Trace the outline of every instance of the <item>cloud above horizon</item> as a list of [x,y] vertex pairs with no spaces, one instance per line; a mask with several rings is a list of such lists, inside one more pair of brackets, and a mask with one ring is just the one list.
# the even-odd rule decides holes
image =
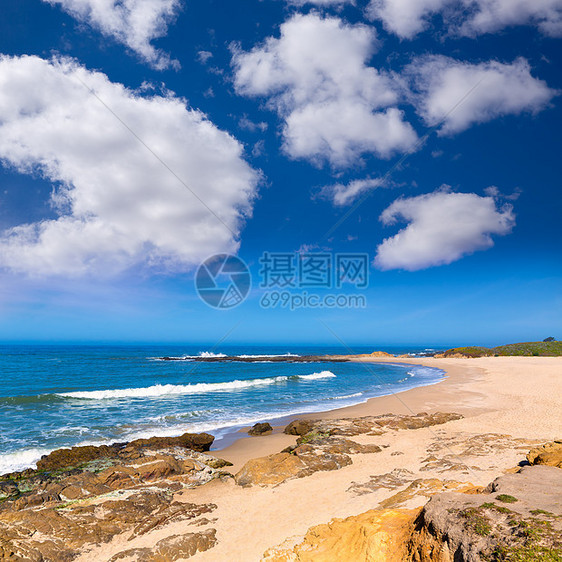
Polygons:
[[322,189],[321,194],[331,200],[337,206],[344,206],[348,205],[357,199],[366,192],[384,185],[384,180],[381,178],[367,178],[363,179],[356,179],[346,183],[338,183],[326,186]]
[[[0,266],[18,272],[35,275],[55,275],[110,274],[138,265],[167,270],[185,270],[214,253],[238,251],[240,230],[250,215],[260,176],[244,161],[242,145],[229,134],[220,130],[200,111],[186,107],[186,102],[169,91],[166,96],[144,96],[108,79],[105,74],[88,70],[72,59],[45,60],[35,56],[1,56],[0,61],[0,161],[23,174],[40,174],[54,184],[50,202],[59,217],[17,226],[0,233]],[[169,170],[146,148],[150,146],[173,172]]]
[[413,271],[451,263],[466,255],[492,247],[494,243],[491,235],[505,235],[510,233],[515,225],[515,216],[511,205],[505,205],[498,209],[494,197],[483,197],[473,193],[461,193],[451,192],[445,187],[434,192],[414,197],[397,199],[381,214],[380,221],[387,226],[403,221],[409,224],[393,236],[385,239],[378,247],[374,263],[381,270],[401,269],[409,271]]
[[551,37],[562,37],[562,0],[392,0],[371,0],[366,10],[369,19],[382,21],[386,30],[397,35],[403,39],[411,39],[431,25],[432,18],[439,14],[444,21],[445,27],[451,35],[474,37],[487,33],[493,33],[512,26],[529,25],[537,27],[542,34]]
[[313,12],[306,15],[296,14],[280,26],[280,38],[270,37],[248,52],[234,46],[232,60],[235,87],[238,94],[265,99],[267,107],[275,111],[283,121],[283,150],[292,159],[305,159],[317,165],[327,162],[334,168],[345,168],[357,163],[363,153],[371,153],[380,158],[386,158],[409,149],[417,142],[417,136],[411,125],[405,121],[403,112],[396,107],[398,96],[395,85],[390,77],[366,64],[379,46],[374,28],[361,24],[351,25],[336,17],[323,17]]
[[169,24],[174,21],[181,8],[181,0],[126,0],[121,2],[114,0],[42,0],[47,3],[60,6],[67,13],[77,20],[84,23],[101,32],[104,36],[109,37],[126,46],[138,55],[143,61],[160,70],[173,66],[177,67],[179,63],[171,59],[169,55],[153,46],[152,41],[166,35]]
[[438,134],[447,135],[458,133],[477,123],[483,123],[502,116],[520,114],[524,112],[535,113],[545,108],[551,100],[558,92],[548,87],[546,82],[532,76],[530,65],[526,59],[520,57],[510,64],[501,63],[493,60],[476,64],[460,61],[440,55],[417,56],[404,70],[402,76],[408,83],[408,97],[427,126],[441,125]]

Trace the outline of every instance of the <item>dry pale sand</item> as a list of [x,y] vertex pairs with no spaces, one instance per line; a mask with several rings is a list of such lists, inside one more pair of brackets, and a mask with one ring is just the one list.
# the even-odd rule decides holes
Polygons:
[[[444,369],[448,376],[443,382],[432,386],[414,389],[390,396],[372,399],[364,404],[306,417],[319,418],[355,417],[388,413],[459,412],[465,418],[437,426],[415,430],[390,431],[380,436],[357,436],[353,440],[385,446],[381,453],[353,455],[353,464],[337,471],[318,472],[306,478],[291,480],[273,488],[241,488],[232,481],[214,481],[202,487],[180,493],[181,500],[197,503],[213,503],[217,505],[208,526],[217,529],[218,545],[208,551],[196,555],[189,560],[221,562],[249,562],[259,560],[266,549],[292,537],[302,536],[310,526],[327,522],[333,518],[358,514],[373,508],[398,491],[380,488],[360,496],[348,490],[353,482],[362,483],[368,481],[370,476],[384,474],[398,468],[412,471],[412,478],[437,478],[485,485],[506,470],[518,464],[534,441],[547,441],[562,437],[562,358],[494,357],[477,359],[399,359],[404,363],[420,364]],[[272,436],[241,439],[216,454],[234,463],[231,472],[237,471],[248,459],[278,452],[295,441],[294,437],[283,435],[278,427]],[[152,546],[165,536],[203,529],[190,527],[184,523],[177,523],[128,543],[124,537],[117,537],[110,543],[83,555],[79,560],[100,562],[127,548]],[[446,470],[441,466],[429,470],[424,461],[428,456],[428,447],[438,459],[446,459],[451,467]],[[427,498],[415,496],[405,507],[423,505]],[[368,362],[388,362],[388,359],[369,359]],[[357,367],[369,368],[368,363]]]

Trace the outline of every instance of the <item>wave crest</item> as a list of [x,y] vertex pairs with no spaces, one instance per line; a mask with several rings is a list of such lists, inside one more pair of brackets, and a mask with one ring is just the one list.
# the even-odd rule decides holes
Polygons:
[[293,380],[312,380],[336,377],[330,371],[324,371],[307,375],[282,376],[245,380],[239,380],[217,383],[202,383],[183,385],[159,384],[148,387],[106,390],[69,392],[57,394],[58,397],[75,399],[92,400],[139,398],[156,398],[165,396],[197,394],[220,391],[233,391],[253,387],[270,385]]

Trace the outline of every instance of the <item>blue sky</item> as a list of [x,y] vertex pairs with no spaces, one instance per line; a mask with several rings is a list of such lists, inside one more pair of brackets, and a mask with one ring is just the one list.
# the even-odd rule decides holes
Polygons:
[[[282,0],[231,1],[138,0],[129,4],[132,12],[93,0],[2,0],[0,27],[0,339],[7,341],[165,341],[214,344],[226,336],[226,343],[345,343],[349,346],[495,344],[562,336],[562,290],[560,165],[562,1],[553,0],[521,7],[508,0],[402,0],[286,2]],[[276,310],[260,308],[259,259],[263,252],[294,252],[368,253],[371,283],[365,291],[366,308]],[[222,252],[237,254],[250,265],[254,285],[246,302],[231,310],[214,310],[200,301],[194,289],[193,274],[205,257]],[[353,209],[336,230],[333,226]]]

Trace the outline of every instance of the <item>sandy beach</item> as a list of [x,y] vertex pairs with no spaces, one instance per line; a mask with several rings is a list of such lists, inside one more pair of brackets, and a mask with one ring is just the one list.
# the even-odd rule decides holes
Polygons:
[[[125,549],[151,547],[165,537],[180,533],[200,531],[206,526],[216,529],[217,545],[207,551],[194,554],[193,561],[259,561],[266,550],[284,542],[290,546],[298,542],[311,526],[362,513],[378,506],[417,479],[438,479],[445,487],[467,483],[483,486],[524,460],[526,452],[534,445],[560,438],[562,430],[561,392],[562,358],[516,357],[491,357],[477,359],[399,359],[400,362],[438,367],[447,373],[446,379],[435,385],[412,389],[398,394],[376,398],[356,406],[299,417],[313,419],[353,418],[386,414],[408,414],[442,412],[463,414],[464,418],[438,425],[416,429],[387,431],[380,435],[360,435],[352,437],[356,443],[377,445],[383,449],[377,454],[352,454],[352,463],[338,470],[322,471],[303,478],[291,479],[277,486],[240,487],[232,480],[215,480],[203,486],[178,493],[177,498],[181,502],[210,503],[217,506],[206,522],[191,526],[184,522],[174,523],[132,540],[119,535],[109,543],[83,553],[79,562],[107,560]],[[276,453],[295,442],[295,436],[282,434],[282,427],[276,427],[272,435],[239,439],[229,447],[212,453],[233,463],[227,470],[235,475],[248,460]],[[368,486],[373,479],[388,474],[407,475],[402,485],[390,487]],[[393,502],[398,507],[411,508],[424,505],[429,493],[418,492]],[[357,358],[366,370],[372,362],[389,362],[388,358]]]

